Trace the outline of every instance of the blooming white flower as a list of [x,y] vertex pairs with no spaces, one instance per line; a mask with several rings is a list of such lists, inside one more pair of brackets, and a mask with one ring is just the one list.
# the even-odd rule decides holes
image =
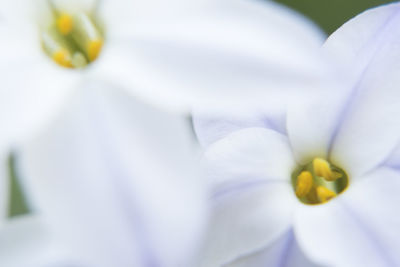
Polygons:
[[195,123],[198,136],[207,147],[205,158],[209,168],[209,176],[215,183],[214,201],[215,207],[205,252],[203,266],[311,266],[400,266],[400,217],[397,211],[400,201],[399,143],[400,139],[400,90],[399,45],[400,4],[394,4],[381,7],[364,13],[346,24],[328,39],[324,49],[336,54],[339,62],[345,62],[355,74],[350,86],[339,87],[335,90],[321,90],[320,94],[311,94],[308,101],[289,106],[287,112],[275,115],[259,113],[244,118],[214,117],[197,117]]

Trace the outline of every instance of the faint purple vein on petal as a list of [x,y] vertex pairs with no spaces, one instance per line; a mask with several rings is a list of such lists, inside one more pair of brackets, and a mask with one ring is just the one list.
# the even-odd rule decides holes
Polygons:
[[290,253],[292,252],[293,247],[295,240],[293,229],[293,228],[288,232],[283,249],[281,255],[278,262],[277,263],[277,267],[286,267],[288,263]]
[[360,92],[360,85],[363,79],[370,67],[370,64],[373,60],[376,55],[380,50],[382,46],[380,45],[384,42],[386,34],[390,34],[388,28],[397,17],[400,13],[400,9],[396,8],[393,12],[376,32],[366,45],[364,45],[364,48],[368,46],[369,43],[374,42],[378,39],[379,41],[378,45],[375,47],[375,51],[373,52],[371,57],[356,82],[349,94],[349,95],[344,103],[342,108],[338,115],[333,131],[333,133],[330,139],[328,147],[328,157],[330,157],[334,143],[340,131],[345,120],[347,115],[351,112],[353,104],[356,102],[357,96]]
[[387,252],[387,250],[382,243],[380,239],[378,234],[373,231],[366,221],[361,218],[359,214],[356,213],[356,209],[352,208],[346,203],[344,201],[340,201],[340,204],[343,209],[341,210],[348,214],[358,226],[358,228],[370,241],[369,243],[374,247],[376,252],[378,252],[381,257],[381,258],[386,264],[386,266],[398,266],[398,265],[391,255]]
[[[90,98],[94,101],[85,102],[86,114],[92,118],[87,121],[92,122],[92,127],[99,129],[94,132],[93,137],[97,139],[97,142],[103,144],[97,147],[104,149],[98,154],[105,156],[106,161],[110,167],[108,168],[110,173],[114,173],[115,178],[112,183],[117,196],[120,196],[121,207],[127,212],[122,213],[127,215],[128,219],[134,226],[130,230],[133,237],[138,238],[142,249],[141,253],[143,266],[148,267],[161,267],[160,263],[153,251],[151,242],[147,236],[147,230],[145,224],[141,218],[139,211],[140,210],[129,198],[130,192],[126,192],[128,187],[124,185],[124,179],[129,180],[129,175],[122,170],[126,169],[121,165],[121,161],[116,160],[118,154],[115,150],[112,145],[107,142],[111,138],[108,138],[109,132],[103,125],[102,120],[97,114],[103,112],[101,108],[98,107],[98,103],[94,103],[96,99]],[[134,231],[133,228],[137,228]]]
[[222,185],[213,192],[211,197],[213,200],[217,200],[221,198],[222,197],[232,194],[244,192],[260,186],[266,186],[266,185],[274,183],[274,184],[279,183],[285,183],[285,182],[279,179],[268,180],[264,179],[254,179],[249,181],[250,180],[235,183],[225,184],[227,185]]

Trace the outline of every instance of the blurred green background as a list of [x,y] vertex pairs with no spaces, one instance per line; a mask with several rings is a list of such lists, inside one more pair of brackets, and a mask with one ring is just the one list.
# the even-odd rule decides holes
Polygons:
[[[380,0],[274,0],[277,2],[282,3],[290,7],[295,9],[304,14],[318,24],[328,34],[330,34],[348,20],[361,12],[369,8],[391,2],[395,2],[396,1]],[[11,156],[9,160],[10,172],[12,178],[10,184],[11,192],[11,200],[9,210],[9,216],[12,217],[23,214],[29,211],[28,207],[17,179],[14,166],[14,158]]]
[[277,2],[282,3],[304,14],[310,18],[324,29],[327,34],[330,34],[348,20],[366,9],[395,1],[381,0],[274,0]]

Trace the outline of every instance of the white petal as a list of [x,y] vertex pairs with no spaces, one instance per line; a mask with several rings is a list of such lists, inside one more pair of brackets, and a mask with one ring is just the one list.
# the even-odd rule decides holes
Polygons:
[[8,221],[4,228],[0,229],[0,266],[14,267],[29,266],[35,267],[38,266],[71,266],[73,263],[72,259],[68,257],[67,253],[55,240],[46,226],[46,224],[37,216],[28,215]]
[[345,103],[345,107],[342,111],[336,124],[331,142],[331,157],[334,162],[346,169],[351,176],[357,177],[372,169],[386,159],[399,141],[400,135],[400,125],[397,120],[400,115],[400,107],[398,103],[400,92],[397,86],[400,82],[399,68],[400,56],[398,45],[400,34],[400,30],[398,26],[400,22],[400,4],[394,4],[371,10],[357,17],[346,24],[330,37],[326,45],[327,50],[337,49],[338,58],[347,58],[349,66],[355,71],[357,75],[354,81],[350,97]]
[[244,185],[238,190],[234,188],[228,189],[222,194],[214,195],[215,204],[213,216],[210,222],[209,230],[206,237],[205,250],[201,257],[201,266],[208,267],[220,266],[246,256],[272,243],[281,235],[289,229],[295,201],[290,183],[276,182],[267,182],[248,186]]
[[304,164],[308,162],[314,157],[328,157],[330,142],[334,131],[335,123],[339,114],[343,107],[343,103],[346,99],[348,90],[346,90],[346,83],[340,83],[332,82],[319,92],[314,94],[304,101],[299,101],[289,106],[287,116],[287,131],[294,154],[297,160],[300,164]]
[[205,153],[205,159],[208,166],[208,176],[214,185],[213,200],[215,204],[214,214],[212,218],[203,257],[203,266],[218,266],[248,254],[267,245],[288,229],[295,199],[290,180],[290,173],[293,167],[293,162],[287,141],[285,137],[273,131],[260,128],[251,128],[236,132],[213,144]]
[[114,33],[110,27],[109,37],[101,58],[103,62],[98,69],[102,77],[123,83],[135,93],[157,103],[171,108],[180,109],[196,106],[214,108],[226,106],[232,109],[236,109],[241,106],[248,107],[256,104],[266,109],[281,108],[289,102],[303,96],[308,92],[321,87],[331,74],[331,69],[324,57],[318,52],[324,35],[302,17],[284,8],[269,2],[261,3],[237,0],[218,0],[204,3],[176,17],[150,23],[134,25],[129,24]]
[[279,239],[269,246],[264,248],[257,252],[239,260],[231,264],[226,265],[226,267],[255,267],[274,266],[297,267],[316,267],[317,265],[311,262],[304,254],[301,250],[292,230],[290,230],[279,238]]
[[0,146],[4,146],[4,142],[16,142],[31,135],[45,125],[50,119],[54,117],[61,108],[67,98],[68,94],[74,89],[80,77],[79,73],[59,67],[46,56],[41,47],[40,41],[35,35],[36,31],[31,32],[22,31],[16,31],[16,28],[10,27],[0,27],[0,33],[6,37],[0,44],[0,71],[2,75],[0,93],[0,122],[2,129],[0,136]]
[[207,165],[207,172],[209,177],[214,184],[242,182],[247,180],[252,181],[257,180],[262,182],[275,181],[279,182],[290,183],[291,173],[295,165],[288,142],[286,137],[278,133],[271,130],[260,128],[249,128],[235,132],[216,142],[207,149],[205,153],[205,162]]
[[398,251],[400,247],[400,217],[397,212],[400,201],[398,190],[400,186],[400,173],[389,169],[380,169],[350,185],[349,189],[337,198],[325,204],[317,206],[303,206],[296,211],[295,231],[305,252],[314,260],[324,265],[349,267],[354,266],[399,266],[400,258]]
[[193,138],[186,120],[160,112],[135,101],[117,90],[107,90],[100,84],[92,87],[84,88],[71,100],[65,113],[43,134],[26,146],[21,153],[20,166],[33,202],[39,210],[51,218],[55,228],[89,266],[146,266],[162,264],[164,266],[187,266],[185,261],[196,248],[199,235],[205,219],[205,194],[200,179],[196,178],[193,159],[196,151],[193,146]]
[[286,132],[286,116],[285,112],[272,112],[268,113],[264,112],[258,112],[250,115],[226,114],[221,114],[209,112],[197,112],[193,114],[193,122],[197,137],[203,146],[207,146],[231,133],[242,129],[254,127],[271,129],[283,134]]

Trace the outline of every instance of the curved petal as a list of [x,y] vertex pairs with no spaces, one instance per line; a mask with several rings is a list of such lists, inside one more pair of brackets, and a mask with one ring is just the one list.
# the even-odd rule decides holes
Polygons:
[[0,93],[0,122],[2,129],[0,136],[0,146],[9,145],[9,142],[15,142],[28,137],[45,125],[54,117],[64,104],[67,97],[76,86],[80,77],[80,73],[64,69],[58,66],[48,58],[42,50],[40,40],[36,37],[37,32],[30,28],[17,28],[1,26],[0,31],[1,35],[6,37],[0,44],[0,72],[2,73]]
[[208,231],[206,237],[204,253],[201,256],[201,266],[208,267],[221,266],[240,258],[248,255],[272,243],[290,227],[291,223],[291,219],[295,201],[290,183],[278,182],[266,182],[266,183],[254,185],[249,188],[242,186],[239,190],[235,189],[225,189],[224,194],[215,195],[214,200],[215,204]]
[[193,121],[194,127],[198,140],[203,146],[207,146],[218,140],[223,138],[231,133],[242,129],[256,127],[261,128],[265,128],[273,130],[286,135],[286,116],[285,112],[272,112],[268,113],[262,112],[257,112],[253,114],[245,115],[243,113],[239,115],[235,113],[229,115],[225,114],[212,113],[203,111],[205,112],[197,112],[193,114]]
[[302,17],[272,2],[263,2],[235,0],[209,1],[172,18],[130,27],[129,31],[109,32],[109,38],[102,54],[103,64],[99,64],[97,70],[102,77],[123,83],[137,94],[156,103],[175,109],[181,109],[206,106],[210,108],[230,108],[235,110],[241,106],[247,107],[257,105],[266,109],[281,108],[291,101],[297,100],[308,92],[320,88],[331,74],[331,67],[319,51],[323,36],[317,29]]
[[400,22],[400,4],[394,4],[381,7],[364,13],[347,23],[329,38],[325,46],[328,51],[336,50],[337,58],[347,58],[347,64],[354,70],[356,74],[350,95],[338,117],[335,125],[330,143],[331,150],[330,155],[333,161],[347,170],[351,176],[356,177],[362,176],[366,172],[372,169],[383,161],[395,147],[399,141],[400,133],[400,125],[397,120],[400,115],[400,108],[398,104],[400,93],[397,86],[400,82],[399,62],[400,56],[398,45],[400,34],[398,26]]
[[44,222],[41,218],[31,215],[25,216],[8,221],[4,228],[0,229],[0,265],[10,267],[33,266],[75,266],[73,261],[65,250],[56,241]]
[[309,257],[324,265],[349,267],[354,266],[396,266],[400,264],[400,258],[398,251],[400,244],[400,217],[397,213],[400,196],[397,191],[400,186],[400,173],[389,169],[380,169],[375,171],[368,176],[350,185],[349,189],[340,196],[323,205],[315,206],[303,206],[296,211],[295,230],[301,246]]
[[302,251],[294,235],[293,230],[290,230],[279,238],[279,239],[269,246],[244,258],[240,259],[236,261],[231,264],[226,265],[226,267],[257,267],[268,266],[291,267],[317,267],[317,265],[311,262]]
[[295,166],[289,145],[286,137],[271,130],[260,128],[249,128],[235,132],[216,142],[207,149],[204,156],[208,176],[213,184],[227,184],[246,181],[258,181],[262,182],[273,181],[290,183],[291,173]]
[[287,141],[283,136],[275,132],[260,128],[250,128],[233,133],[210,146],[205,155],[205,159],[208,166],[208,177],[214,185],[214,192],[212,197],[214,204],[214,212],[211,220],[204,251],[202,266],[218,266],[248,254],[267,245],[289,228],[291,221],[291,216],[295,201],[290,181],[290,173],[293,163]]
[[330,142],[334,131],[336,119],[342,108],[348,94],[347,86],[346,82],[340,83],[333,81],[324,88],[314,94],[304,101],[299,101],[290,105],[287,114],[287,132],[294,155],[299,164],[305,164],[315,157],[320,157],[327,158],[329,153]]
[[19,165],[32,201],[38,209],[51,219],[54,228],[84,261],[88,266],[187,266],[186,259],[190,257],[198,245],[197,241],[206,218],[204,187],[196,176],[193,158],[196,152],[189,127],[186,120],[159,111],[139,103],[117,90],[109,90],[100,83],[89,87],[83,88],[71,100],[63,115],[44,133],[21,149]]

